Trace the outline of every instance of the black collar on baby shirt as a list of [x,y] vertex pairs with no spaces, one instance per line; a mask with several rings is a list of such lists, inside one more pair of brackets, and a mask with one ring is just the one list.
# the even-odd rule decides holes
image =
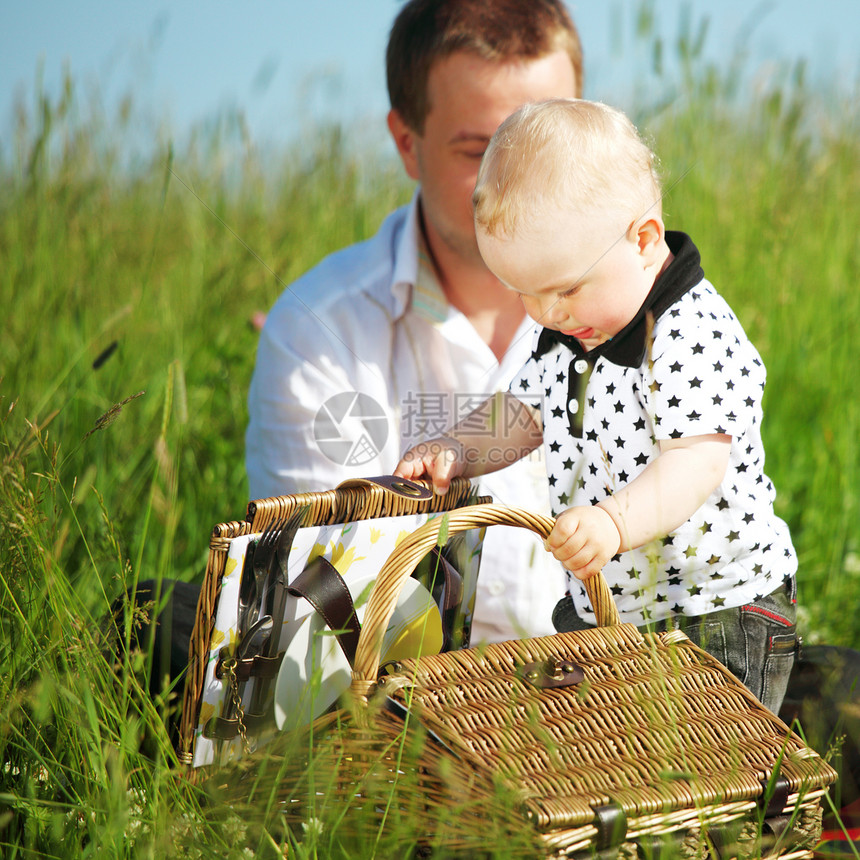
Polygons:
[[664,272],[659,276],[633,320],[613,338],[590,351],[584,350],[579,341],[573,337],[548,328],[542,328],[535,354],[536,359],[549,351],[555,343],[563,343],[579,358],[585,357],[592,363],[599,357],[603,357],[617,365],[635,367],[640,365],[645,355],[648,313],[656,320],[679,298],[701,281],[704,275],[700,262],[700,254],[688,235],[678,231],[666,231],[665,238],[674,258]]

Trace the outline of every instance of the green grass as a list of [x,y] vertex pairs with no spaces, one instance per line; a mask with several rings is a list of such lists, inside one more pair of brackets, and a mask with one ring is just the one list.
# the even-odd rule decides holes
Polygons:
[[[176,771],[161,716],[175,701],[151,701],[146,694],[146,658],[137,654],[112,664],[109,636],[129,637],[129,617],[113,633],[102,624],[112,600],[138,578],[200,579],[212,524],[242,516],[247,499],[243,439],[256,336],[248,322],[252,311],[269,307],[286,284],[330,251],[373,234],[384,215],[411,193],[397,165],[359,157],[346,146],[347,129],[322,129],[312,147],[261,158],[236,121],[178,151],[165,142],[127,166],[122,146],[132,132],[130,107],[117,119],[82,114],[72,82],[58,100],[43,98],[4,142],[0,178],[0,300],[6,309],[0,348],[0,627],[0,852],[9,857],[167,856],[185,851],[208,857],[239,857],[250,825]],[[860,478],[856,452],[860,429],[853,336],[860,314],[860,177],[857,99],[836,105],[806,87],[800,69],[744,102],[734,97],[732,73],[705,68],[681,81],[674,101],[642,109],[636,120],[652,136],[666,175],[668,226],[689,231],[702,251],[706,274],[735,307],[769,369],[764,430],[768,472],[778,489],[777,511],[789,522],[800,559],[801,634],[808,640],[860,647],[860,623],[854,610],[860,585]],[[305,857],[349,854],[337,841],[304,840],[274,829],[250,837],[258,856],[276,856],[277,844]],[[393,846],[369,841],[362,852],[395,857]]]

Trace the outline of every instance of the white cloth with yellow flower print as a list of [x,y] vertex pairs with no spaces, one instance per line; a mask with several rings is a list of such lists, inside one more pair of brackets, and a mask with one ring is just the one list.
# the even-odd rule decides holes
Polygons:
[[[443,515],[439,513],[424,513],[334,525],[309,527],[298,530],[289,557],[288,572],[291,583],[312,560],[321,555],[328,559],[350,587],[360,621],[373,582],[384,563],[401,541],[429,519]],[[316,677],[308,678],[314,685],[314,702],[297,713],[290,714],[288,704],[283,701],[284,689],[305,678],[306,669],[296,669],[295,661],[283,663],[281,671],[290,677],[279,679],[280,706],[276,706],[277,721],[287,729],[312,718],[332,704],[349,686],[349,673],[343,671],[343,660],[333,636],[321,640],[315,634],[324,626],[305,599],[290,597],[279,636],[279,653],[286,650],[289,656],[307,645],[323,649],[308,663],[317,668]],[[231,539],[219,596],[207,664],[193,758],[194,767],[215,762],[215,742],[203,736],[203,728],[212,717],[221,714],[227,692],[225,680],[214,675],[222,648],[236,645],[239,588],[247,547],[260,536],[252,534]],[[421,607],[421,595],[430,595],[414,581],[405,587],[398,605],[407,604],[406,610],[398,615],[387,633],[382,659],[404,659],[419,645],[423,654],[439,650],[442,638],[435,633],[436,621],[416,612],[415,607]],[[463,577],[462,606],[468,617],[474,605],[483,530],[475,529],[457,535],[457,568]],[[224,745],[218,758],[222,762],[241,754],[242,746],[238,738]],[[250,679],[243,690],[243,707],[248,708],[255,680]],[[416,637],[409,625],[418,623],[420,636]],[[254,740],[258,746],[267,739],[258,735]]]

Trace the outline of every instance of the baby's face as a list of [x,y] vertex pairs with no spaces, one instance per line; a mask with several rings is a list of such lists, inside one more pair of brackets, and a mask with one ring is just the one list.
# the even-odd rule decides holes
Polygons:
[[588,351],[614,336],[634,318],[656,278],[640,248],[636,230],[620,228],[555,208],[520,225],[513,236],[503,235],[490,236],[479,227],[477,233],[479,249],[488,267],[506,286],[519,294],[527,313],[540,325],[575,337]]

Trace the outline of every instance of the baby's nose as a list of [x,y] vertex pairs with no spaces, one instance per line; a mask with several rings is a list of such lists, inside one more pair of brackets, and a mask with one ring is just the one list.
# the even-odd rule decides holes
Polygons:
[[546,320],[551,323],[557,323],[566,319],[567,315],[561,300],[557,298],[553,298],[546,306],[544,310],[544,315]]

